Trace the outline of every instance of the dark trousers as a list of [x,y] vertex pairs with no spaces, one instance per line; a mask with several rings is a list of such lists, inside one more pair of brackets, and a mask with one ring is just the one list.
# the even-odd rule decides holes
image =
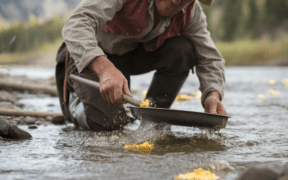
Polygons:
[[[108,59],[122,72],[128,81],[130,87],[130,75],[136,75],[143,74],[151,71],[156,70],[147,94],[146,98],[155,103],[157,107],[166,108],[170,108],[174,100],[188,76],[190,70],[196,65],[197,61],[193,44],[185,37],[178,36],[169,39],[159,48],[152,52],[146,52],[142,45],[133,51],[120,56],[107,54]],[[86,85],[81,84],[70,79],[68,79],[68,90],[75,92],[83,104],[88,124],[92,130],[98,131],[107,130],[114,130],[119,129],[130,121],[130,117],[126,115],[123,105],[117,105],[111,104],[105,101],[99,91]],[[79,73],[72,58],[70,58],[68,65],[68,75],[73,74],[92,80],[100,82],[98,76],[87,68],[83,72]]]

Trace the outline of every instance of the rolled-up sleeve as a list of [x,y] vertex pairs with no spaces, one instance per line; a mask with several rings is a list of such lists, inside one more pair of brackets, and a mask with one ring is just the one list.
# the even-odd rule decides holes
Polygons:
[[181,31],[181,35],[182,35],[190,39],[194,45],[198,62],[196,66],[196,73],[199,79],[200,83],[200,90],[202,93],[202,97],[201,101],[204,108],[205,108],[204,102],[206,98],[210,92],[215,91],[220,94],[220,100],[222,100],[224,96],[225,80],[225,60],[217,49],[210,35],[210,33],[207,29],[206,15],[203,11],[201,6],[197,0],[196,1],[191,20],[187,27],[186,27]]
[[118,12],[123,6],[126,0],[83,0],[74,11],[64,26],[62,33],[63,38],[71,55],[75,61],[76,66],[79,72],[81,72],[97,57],[102,56],[106,55],[98,44],[97,39],[97,32],[107,21],[112,20],[116,12]]

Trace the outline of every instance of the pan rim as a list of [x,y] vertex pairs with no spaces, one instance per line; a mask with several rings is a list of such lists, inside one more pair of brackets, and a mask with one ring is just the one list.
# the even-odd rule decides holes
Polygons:
[[128,106],[128,108],[144,109],[149,109],[153,111],[153,110],[157,110],[170,111],[174,111],[186,113],[190,113],[203,114],[207,115],[216,116],[228,118],[232,118],[230,116],[215,114],[203,112],[190,111],[184,110],[171,109],[163,108],[156,108],[144,107]]

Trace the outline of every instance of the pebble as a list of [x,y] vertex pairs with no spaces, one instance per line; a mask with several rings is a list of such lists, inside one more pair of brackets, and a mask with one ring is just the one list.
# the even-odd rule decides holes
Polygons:
[[53,119],[53,117],[49,116],[47,116],[46,119],[48,121],[52,121]]
[[54,124],[64,124],[65,123],[65,119],[64,116],[54,116],[51,122]]
[[28,124],[35,124],[36,120],[36,118],[31,117],[27,116],[29,117],[26,117],[24,121]]
[[41,125],[42,123],[42,122],[38,120],[38,121],[35,122],[35,125]]
[[27,128],[29,129],[37,129],[37,126],[32,125]]
[[18,117],[14,118],[11,120],[17,122],[17,124],[23,123],[23,119],[21,117]]
[[0,108],[3,109],[15,109],[14,105],[10,102],[0,102]]
[[39,120],[38,121],[42,122],[42,123],[46,122],[46,118],[41,117],[37,119]]

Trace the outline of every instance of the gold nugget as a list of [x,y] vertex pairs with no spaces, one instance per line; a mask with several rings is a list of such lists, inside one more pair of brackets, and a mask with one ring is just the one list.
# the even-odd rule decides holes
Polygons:
[[150,103],[148,99],[146,99],[146,100],[140,103],[140,107],[150,107]]
[[178,96],[177,96],[175,100],[176,101],[180,101],[189,100],[193,99],[191,98],[193,97],[186,94],[182,94]]
[[183,179],[188,180],[186,179],[193,180],[215,180],[219,179],[219,176],[217,176],[213,173],[209,171],[206,171],[201,168],[200,168],[196,170],[193,171],[195,172],[185,174],[181,174],[173,179]]

